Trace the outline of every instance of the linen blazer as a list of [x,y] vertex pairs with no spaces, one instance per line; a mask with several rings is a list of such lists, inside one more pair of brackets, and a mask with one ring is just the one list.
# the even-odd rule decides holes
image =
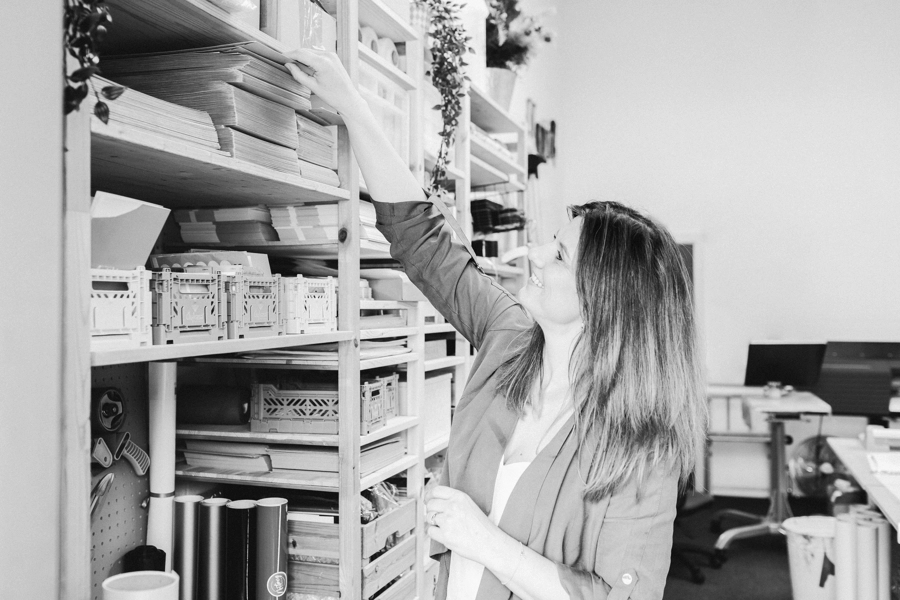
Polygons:
[[[616,493],[594,503],[583,499],[585,475],[596,447],[580,452],[574,422],[571,418],[530,464],[514,489],[499,525],[503,531],[555,563],[560,580],[571,599],[648,600],[662,598],[669,563],[676,506],[678,469],[658,469],[647,477],[638,496],[636,481],[630,481]],[[515,339],[533,325],[532,319],[514,297],[491,278],[484,274],[461,244],[452,240],[451,231],[436,208],[429,202],[376,203],[377,225],[391,243],[391,255],[403,264],[407,274],[436,308],[478,350],[463,394],[455,411],[441,484],[466,492],[487,515],[491,507],[496,475],[504,450],[517,422],[517,415],[506,408],[506,400],[496,392],[496,370],[509,356]],[[486,568],[478,589],[477,600],[508,600],[513,594]],[[430,554],[441,563],[436,598],[445,600],[451,551],[434,542]]]

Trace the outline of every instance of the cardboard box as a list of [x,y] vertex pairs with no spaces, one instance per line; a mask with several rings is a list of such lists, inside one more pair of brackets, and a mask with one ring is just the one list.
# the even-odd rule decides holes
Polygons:
[[91,207],[91,268],[127,270],[143,268],[169,214],[170,210],[157,205],[114,194],[98,191],[94,196]]
[[427,301],[426,297],[409,279],[405,273],[390,269],[360,269],[360,276],[368,280],[375,300],[410,301]]

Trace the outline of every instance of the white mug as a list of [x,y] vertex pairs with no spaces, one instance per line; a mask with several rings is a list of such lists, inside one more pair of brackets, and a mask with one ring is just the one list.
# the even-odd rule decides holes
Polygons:
[[175,572],[151,571],[136,571],[112,576],[103,581],[102,585],[103,595],[103,600],[179,600],[179,575]]

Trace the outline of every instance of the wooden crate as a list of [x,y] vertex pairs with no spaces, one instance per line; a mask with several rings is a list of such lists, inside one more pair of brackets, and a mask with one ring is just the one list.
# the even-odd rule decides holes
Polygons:
[[[403,575],[415,566],[416,548],[415,528],[417,504],[414,498],[404,499],[399,507],[371,522],[361,526],[363,568],[362,577],[362,600],[368,599],[397,577]],[[339,524],[288,520],[289,542],[289,593],[313,594],[323,596],[338,596],[340,587],[339,576]],[[408,534],[406,538],[385,553],[372,560],[372,556],[383,549],[387,541],[393,534]],[[398,600],[413,597],[400,594],[403,590],[393,588],[384,594],[396,595]],[[409,585],[404,580],[413,579],[412,587],[414,596],[414,573],[409,573],[412,577],[404,576],[397,584]],[[311,562],[310,558],[327,562]]]

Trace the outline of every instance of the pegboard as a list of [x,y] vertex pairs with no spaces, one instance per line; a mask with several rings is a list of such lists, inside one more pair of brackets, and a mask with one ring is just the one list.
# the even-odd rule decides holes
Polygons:
[[[91,487],[105,475],[111,472],[115,475],[113,482],[101,505],[97,509],[91,521],[92,547],[91,561],[92,597],[96,600],[102,600],[101,584],[107,577],[122,572],[122,557],[130,550],[146,543],[147,509],[141,506],[149,496],[149,474],[139,477],[123,457],[107,469],[93,472]],[[125,405],[125,420],[119,432],[129,432],[134,443],[148,453],[148,369],[145,363],[92,368],[92,387],[115,387],[121,391]]]

